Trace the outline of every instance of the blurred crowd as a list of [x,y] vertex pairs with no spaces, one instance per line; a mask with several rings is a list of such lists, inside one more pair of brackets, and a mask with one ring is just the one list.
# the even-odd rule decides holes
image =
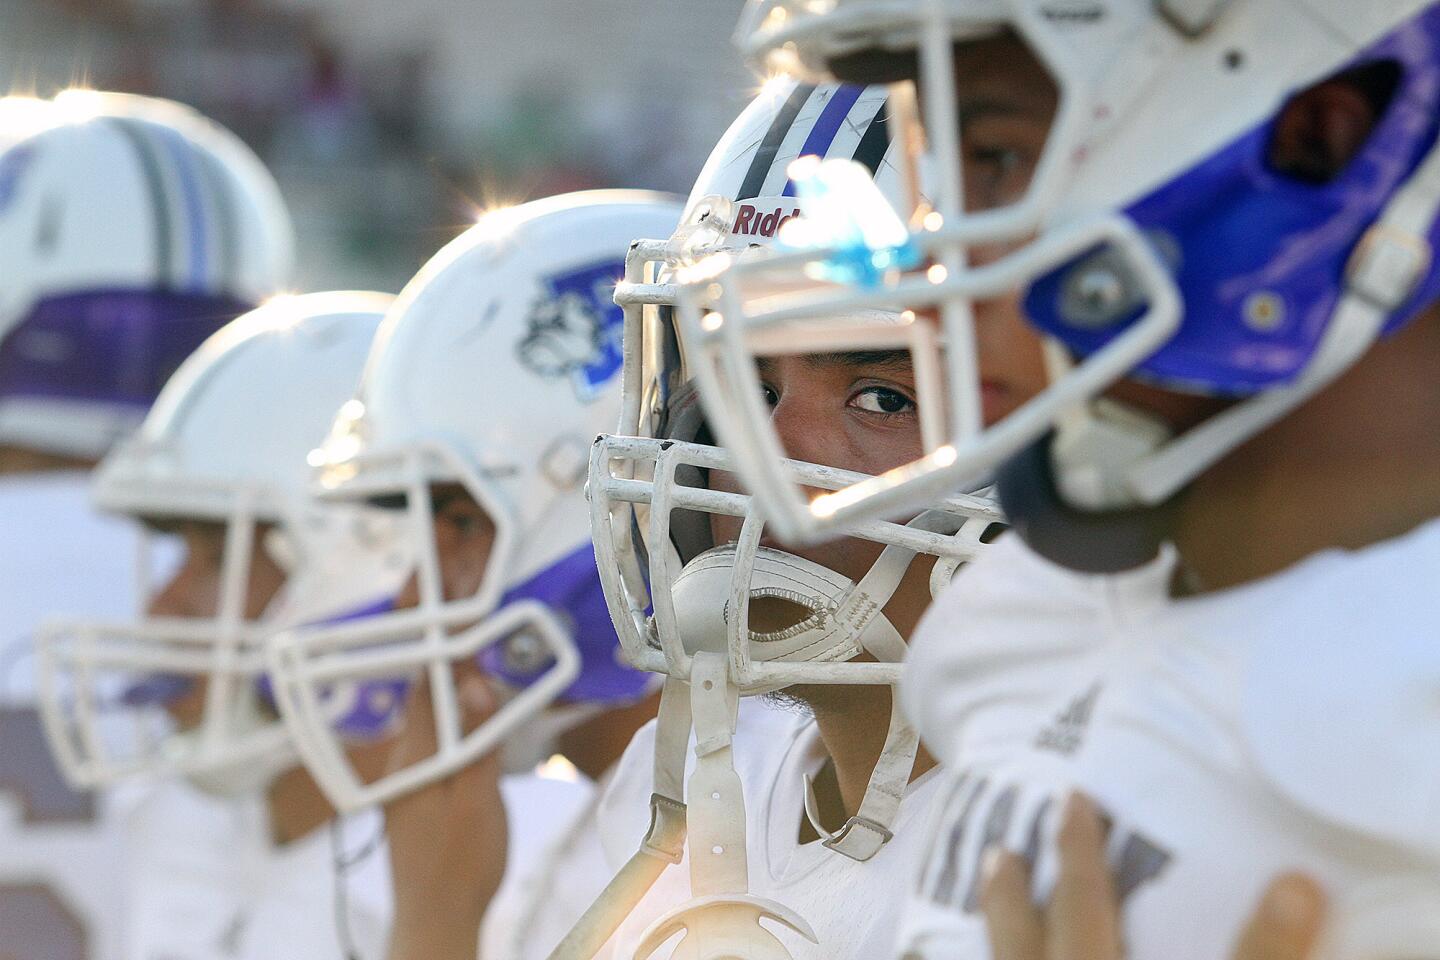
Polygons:
[[[414,3],[401,12],[364,0],[0,0],[0,78],[12,92],[47,95],[73,85],[180,99],[238,133],[276,173],[293,211],[300,239],[299,284],[304,289],[347,287],[398,289],[423,261],[489,206],[583,188],[618,186],[684,191],[711,144],[747,95],[745,77],[723,44],[647,57],[605,57],[610,75],[596,76],[596,42],[654,47],[705,20],[723,38],[741,5],[736,1],[665,4],[657,14],[627,1],[597,5],[527,4],[527,16],[494,4]],[[499,63],[489,43],[482,63],[471,52],[489,29],[514,31],[513,59]],[[710,96],[680,96],[704,82]],[[535,45],[536,32],[553,36],[553,43]],[[676,129],[687,131],[689,141],[673,143]],[[691,110],[683,125],[675,119],[681,109]]]

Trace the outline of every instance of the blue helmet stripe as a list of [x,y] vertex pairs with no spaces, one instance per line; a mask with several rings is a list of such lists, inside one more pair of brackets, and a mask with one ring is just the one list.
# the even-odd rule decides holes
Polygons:
[[[797,156],[825,156],[841,127],[863,91],[862,87],[845,85],[837,88],[812,127]],[[795,189],[794,183],[788,179],[781,196],[793,196]]]
[[162,127],[164,141],[174,161],[179,180],[186,219],[189,244],[187,264],[192,289],[202,289],[205,285],[209,259],[207,225],[203,202],[200,192],[194,157],[188,144],[175,132]]

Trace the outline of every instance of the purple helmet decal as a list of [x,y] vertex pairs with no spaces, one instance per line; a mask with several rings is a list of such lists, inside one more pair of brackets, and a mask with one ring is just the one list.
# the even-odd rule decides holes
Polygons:
[[[1138,376],[1166,385],[1228,395],[1245,395],[1293,380],[1314,353],[1344,286],[1344,271],[1353,248],[1435,141],[1440,110],[1440,7],[1430,7],[1396,29],[1359,56],[1352,66],[1390,62],[1399,68],[1398,87],[1364,148],[1328,183],[1307,183],[1276,173],[1266,163],[1273,123],[1264,123],[1155,189],[1126,210],[1170,261],[1184,299],[1185,319],[1176,337],[1136,370]],[[1028,292],[1025,310],[1035,324],[1082,356],[1095,352],[1119,334],[1139,313],[1089,324],[1067,312],[1066,280],[1076,265],[1070,264],[1037,281]],[[1433,264],[1412,299],[1390,317],[1384,332],[1393,332],[1440,294],[1440,264]]]
[[[590,703],[625,703],[644,695],[652,675],[625,665],[619,656],[619,644],[604,597],[592,545],[587,544],[506,594],[501,605],[528,598],[544,603],[568,622],[581,656],[581,674],[563,695],[567,701]],[[551,661],[535,639],[521,632],[482,652],[481,665],[487,672],[516,687],[525,687],[551,666]]]
[[[345,708],[334,721],[335,728],[343,736],[360,740],[375,740],[392,732],[400,716],[412,682],[408,676],[363,681],[338,685],[329,691],[327,699],[342,696],[347,698]],[[364,606],[322,620],[317,625],[333,625],[382,615],[396,610],[395,598],[383,598]],[[273,703],[272,683],[267,675],[260,680],[261,695]]]
[[[571,702],[608,704],[632,702],[645,694],[651,675],[631,668],[620,660],[618,643],[603,594],[592,547],[587,544],[503,596],[501,607],[520,600],[539,600],[569,623],[582,660],[581,675],[566,691],[563,698]],[[410,676],[373,679],[337,685],[329,691],[329,698],[344,697],[344,705],[333,725],[343,737],[370,741],[394,732],[413,682]],[[554,664],[539,641],[522,632],[484,649],[476,659],[485,672],[514,688],[526,688]],[[384,614],[395,609],[394,600],[385,600],[324,621],[333,624]],[[262,678],[259,689],[268,702],[273,700],[269,678]]]

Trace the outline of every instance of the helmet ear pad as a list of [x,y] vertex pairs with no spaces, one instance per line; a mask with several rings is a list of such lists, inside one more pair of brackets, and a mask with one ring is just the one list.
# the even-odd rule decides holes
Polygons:
[[[697,389],[692,380],[678,387],[669,399],[663,424],[659,432],[662,439],[712,446],[715,442],[705,417]],[[675,510],[670,518],[670,536],[682,565],[715,546],[708,514],[692,510]],[[676,486],[703,489],[709,487],[709,470],[683,463],[676,468],[674,478]]]
[[1011,525],[1033,551],[1055,564],[1086,574],[1114,574],[1141,567],[1155,559],[1164,543],[1172,538],[1176,497],[1153,507],[1096,512],[1080,510],[1063,501],[1054,478],[1051,448],[1054,435],[1052,431],[1004,463],[996,474],[996,492]]

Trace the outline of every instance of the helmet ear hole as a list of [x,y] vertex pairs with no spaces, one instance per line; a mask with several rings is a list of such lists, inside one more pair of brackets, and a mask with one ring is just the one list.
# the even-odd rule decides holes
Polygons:
[[1273,127],[1267,153],[1268,165],[1276,172],[1303,182],[1322,185],[1337,178],[1360,152],[1383,117],[1398,88],[1402,75],[1399,65],[1389,59],[1355,67],[1296,94],[1282,108]]
[[48,195],[42,202],[39,216],[37,220],[34,238],[34,248],[38,255],[53,256],[60,248],[61,235],[63,220],[63,200],[60,196]]

